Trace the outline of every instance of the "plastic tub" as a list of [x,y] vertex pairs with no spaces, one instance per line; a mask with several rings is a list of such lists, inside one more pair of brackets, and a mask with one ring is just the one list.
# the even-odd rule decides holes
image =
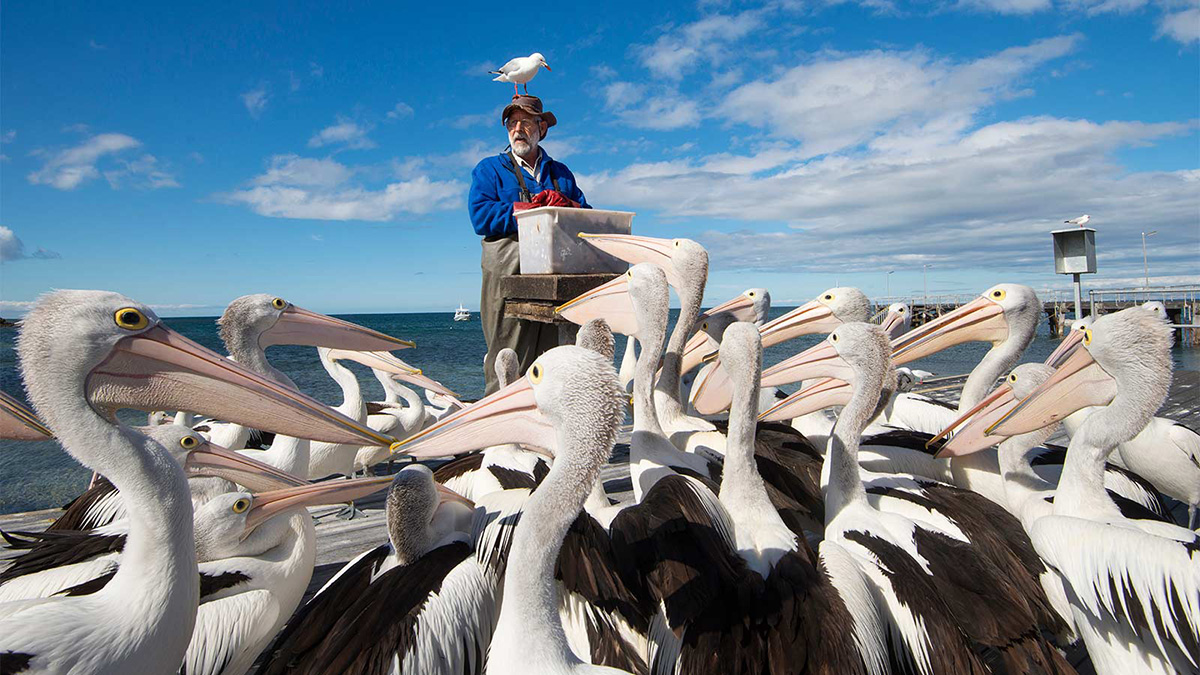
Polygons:
[[634,212],[558,207],[540,207],[515,213],[518,227],[521,274],[564,274],[621,273],[628,269],[628,264],[592,246],[578,237],[578,233],[630,233]]

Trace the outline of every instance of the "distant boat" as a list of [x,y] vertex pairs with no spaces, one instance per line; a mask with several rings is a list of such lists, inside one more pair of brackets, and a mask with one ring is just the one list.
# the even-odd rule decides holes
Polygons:
[[455,321],[469,321],[471,318],[470,311],[463,307],[460,302],[460,306],[456,310],[453,319]]

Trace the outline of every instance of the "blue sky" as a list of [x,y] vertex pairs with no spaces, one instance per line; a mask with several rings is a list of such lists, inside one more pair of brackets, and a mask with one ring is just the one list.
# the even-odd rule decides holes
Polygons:
[[837,282],[882,296],[889,269],[891,293],[920,292],[927,263],[929,292],[974,292],[1001,280],[1064,288],[1052,272],[1048,231],[1085,212],[1097,230],[1101,272],[1088,283],[1113,286],[1142,283],[1141,231],[1148,230],[1152,282],[1183,283],[1200,281],[1200,5],[1194,0],[971,0],[911,3],[865,0],[729,4],[611,3],[578,9],[567,4],[421,3],[166,6],[162,3],[5,3],[0,11],[0,315],[18,316],[38,294],[52,288],[100,288],[121,291],[171,314],[213,314],[239,294],[267,291],[324,312],[437,310],[478,306],[478,243],[464,210],[471,167],[506,144],[498,114],[511,92],[484,72],[511,57],[541,51],[551,66],[530,84],[560,119],[543,147],[572,168],[593,205],[636,211],[635,232],[694,238],[709,248],[713,267],[706,301],[713,305],[749,286],[767,286],[779,304],[803,301]]

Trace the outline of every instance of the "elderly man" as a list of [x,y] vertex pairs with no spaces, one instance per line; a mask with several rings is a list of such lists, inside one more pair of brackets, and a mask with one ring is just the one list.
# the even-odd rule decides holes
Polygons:
[[481,262],[482,276],[480,316],[488,351],[485,361],[486,394],[498,389],[494,368],[495,355],[506,346],[516,350],[522,374],[542,352],[557,345],[557,329],[551,325],[504,317],[500,281],[503,276],[519,273],[519,255],[514,203],[531,201],[534,196],[547,191],[554,191],[586,208],[590,208],[571,171],[563,164],[552,159],[539,145],[556,121],[554,114],[543,110],[542,101],[536,97],[523,95],[515,97],[502,113],[502,122],[507,130],[509,146],[504,152],[481,160],[473,171],[468,203],[470,216],[475,232],[483,237]]

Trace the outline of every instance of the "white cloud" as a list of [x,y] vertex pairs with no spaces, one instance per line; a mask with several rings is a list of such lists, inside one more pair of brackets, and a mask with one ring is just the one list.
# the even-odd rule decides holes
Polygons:
[[0,224],[0,262],[8,262],[27,258],[38,259],[56,259],[61,258],[61,254],[43,248],[39,248],[31,254],[26,254],[23,241],[9,228]]
[[956,6],[962,9],[974,9],[994,12],[999,14],[1022,15],[1047,10],[1053,6],[1051,0],[960,0]]
[[88,181],[100,177],[102,173],[98,167],[99,163],[111,157],[110,167],[102,172],[115,189],[121,181],[132,179],[135,186],[145,188],[178,187],[178,183],[170,173],[161,167],[153,155],[145,154],[134,160],[126,160],[118,156],[127,151],[140,147],[141,143],[128,135],[116,133],[106,133],[93,136],[76,146],[62,150],[49,156],[40,169],[29,174],[27,178],[31,183],[49,185],[61,190],[71,190]]
[[768,129],[776,135],[800,140],[811,155],[821,154],[860,144],[888,130],[933,126],[963,128],[980,108],[1003,98],[1022,94],[1016,83],[1042,63],[1066,55],[1079,40],[1077,36],[1061,36],[1010,49],[967,63],[955,64],[922,51],[876,51],[851,55],[827,54],[810,63],[790,68],[774,79],[759,80],[742,85],[730,93],[717,110],[728,119]]
[[1184,44],[1190,44],[1200,41],[1200,8],[1194,7],[1182,11],[1165,13],[1159,22],[1159,35],[1164,35]]
[[690,160],[631,165],[619,171],[579,176],[591,202],[656,214],[666,218],[699,218],[730,222],[745,229],[729,232],[712,230],[699,236],[722,269],[859,271],[908,262],[1042,269],[1049,254],[1047,232],[1078,213],[1089,212],[1101,233],[1101,244],[1116,257],[1106,263],[1111,270],[1140,266],[1137,229],[1153,226],[1172,241],[1161,241],[1160,272],[1193,269],[1200,235],[1200,170],[1165,172],[1129,172],[1111,163],[1112,152],[1193,131],[1195,124],[1085,121],[1040,117],[993,124],[976,130],[940,135],[928,143],[880,143],[862,152],[804,161],[795,149],[784,144],[749,155],[716,155]]
[[221,196],[228,202],[247,205],[256,213],[270,217],[325,220],[353,220],[388,221],[402,214],[420,214],[460,207],[467,186],[459,181],[434,181],[424,175],[389,183],[378,189],[369,189],[351,181],[354,170],[330,159],[313,159],[287,155],[273,157],[267,171],[251,181],[250,186]]
[[307,147],[316,148],[336,144],[342,144],[351,149],[368,149],[376,147],[376,144],[367,137],[369,129],[354,122],[340,117],[336,124],[326,127],[309,139]]
[[9,130],[4,132],[2,136],[0,136],[0,143],[10,143],[16,140],[17,134],[17,130]]
[[315,78],[319,79],[323,77],[324,71],[322,66],[314,62],[310,62],[310,74]]
[[659,130],[669,130],[697,126],[701,120],[700,110],[697,103],[681,95],[672,87],[656,87],[653,93],[644,85],[618,80],[605,85],[603,92],[608,109],[624,123],[632,127]]
[[723,59],[729,45],[741,39],[764,24],[763,12],[759,10],[749,10],[733,15],[715,14],[667,31],[652,44],[635,48],[635,52],[642,63],[656,77],[673,80],[678,80],[688,73]]
[[267,105],[269,97],[265,86],[261,86],[257,88],[243,93],[240,97],[251,117],[257,119],[265,109]]
[[386,118],[390,120],[397,120],[406,118],[412,116],[414,112],[413,108],[409,105],[403,102],[397,102],[393,109],[386,114]]

